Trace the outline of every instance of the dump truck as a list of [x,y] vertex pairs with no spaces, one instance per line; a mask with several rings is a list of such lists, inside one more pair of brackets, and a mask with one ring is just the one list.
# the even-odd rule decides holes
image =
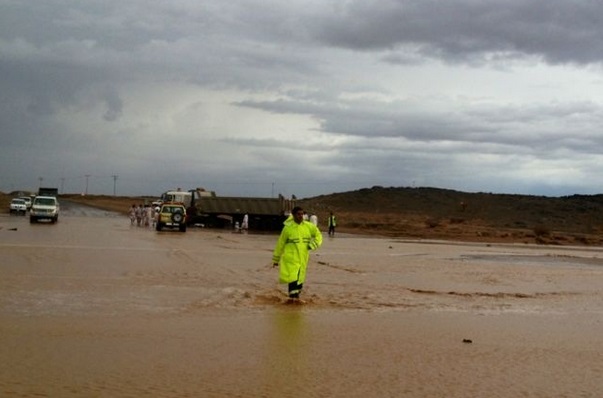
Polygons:
[[167,191],[161,194],[160,201],[161,203],[168,202],[182,203],[188,208],[195,203],[202,197],[215,196],[215,192],[211,191],[207,191],[203,188],[198,188],[184,191],[180,188],[176,189]]
[[187,225],[192,226],[201,226],[209,228],[233,228],[237,225],[241,225],[245,215],[248,215],[248,230],[263,231],[281,231],[283,223],[295,205],[296,198],[287,199],[281,195],[277,198],[253,197],[231,197],[219,196],[213,191],[208,191],[202,188],[197,188],[185,191],[179,189],[165,192],[161,197],[163,201],[179,202],[184,204],[187,209]]
[[57,197],[58,195],[58,188],[42,187],[41,186],[38,190],[38,192],[37,196],[48,196]]

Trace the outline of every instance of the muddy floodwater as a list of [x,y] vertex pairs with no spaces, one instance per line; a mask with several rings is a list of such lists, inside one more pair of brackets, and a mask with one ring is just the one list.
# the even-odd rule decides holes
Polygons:
[[277,236],[191,228],[185,233],[133,227],[125,217],[65,204],[58,223],[30,224],[27,217],[0,215],[0,396],[29,397],[595,397],[603,396],[603,250],[598,247],[569,247],[432,242],[340,235],[330,239],[325,232],[324,246],[312,254],[304,293],[305,305],[286,305],[285,288],[277,283],[278,272],[269,265]]

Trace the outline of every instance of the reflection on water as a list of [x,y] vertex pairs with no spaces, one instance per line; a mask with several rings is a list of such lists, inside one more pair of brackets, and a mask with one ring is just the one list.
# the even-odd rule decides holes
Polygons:
[[[312,259],[304,306],[283,305],[286,294],[270,261],[275,237],[217,233],[192,229],[185,234],[158,234],[151,230],[132,229],[127,219],[69,217],[55,225],[30,225],[27,219],[0,218],[0,357],[0,391],[9,396],[248,397],[417,397],[596,396],[600,390],[601,354],[594,348],[602,347],[603,297],[600,286],[603,278],[603,250],[530,247],[398,243],[382,239],[331,239]],[[462,343],[468,337],[474,344]]]
[[567,255],[553,255],[549,254],[545,255],[528,255],[506,254],[502,255],[498,254],[481,254],[477,255],[462,255],[461,258],[482,263],[487,262],[521,265],[533,265],[540,266],[544,265],[555,266],[569,266],[584,267],[589,266],[598,267],[603,266],[603,259],[590,257],[579,257]]
[[308,343],[307,339],[309,334],[302,309],[297,307],[292,307],[274,312],[272,320],[272,331],[263,363],[265,376],[263,383],[266,391],[276,390],[284,396],[298,396],[303,389],[302,381],[310,366],[307,360],[306,350]]

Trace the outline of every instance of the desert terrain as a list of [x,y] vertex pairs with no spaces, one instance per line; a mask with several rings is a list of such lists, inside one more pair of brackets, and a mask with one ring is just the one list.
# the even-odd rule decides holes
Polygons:
[[[456,241],[517,243],[555,245],[582,245],[597,246],[603,243],[603,195],[575,195],[564,197],[554,197],[465,192],[433,188],[395,188],[373,187],[355,191],[336,193],[297,200],[308,212],[317,214],[321,228],[326,229],[327,216],[333,211],[338,220],[338,230],[347,233],[416,239],[439,239]],[[124,214],[132,204],[149,203],[156,197],[139,197],[71,194],[60,196],[66,200]],[[0,193],[0,212],[8,211],[9,195]]]
[[191,228],[185,233],[132,226],[126,215],[64,201],[59,223],[30,224],[26,217],[0,215],[0,376],[0,391],[3,396],[82,397],[276,397],[300,395],[314,397],[597,397],[603,390],[600,374],[603,369],[603,295],[600,286],[603,275],[603,250],[598,246],[449,241],[354,234],[339,231],[334,238],[326,237],[322,247],[312,254],[303,295],[306,305],[286,305],[285,288],[277,283],[277,271],[269,264],[277,235]]

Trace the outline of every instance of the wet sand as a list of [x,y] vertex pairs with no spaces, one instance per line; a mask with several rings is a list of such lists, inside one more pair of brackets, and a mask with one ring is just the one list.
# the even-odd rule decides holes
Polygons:
[[302,306],[285,305],[285,288],[277,283],[277,271],[269,266],[276,235],[235,234],[228,231],[190,229],[185,233],[131,227],[127,219],[99,212],[91,213],[74,208],[62,215],[58,224],[30,224],[25,217],[0,217],[0,396],[49,397],[294,397],[595,397],[603,394],[603,292],[603,249],[598,248],[432,242],[339,235],[325,240],[322,248],[312,255]]

